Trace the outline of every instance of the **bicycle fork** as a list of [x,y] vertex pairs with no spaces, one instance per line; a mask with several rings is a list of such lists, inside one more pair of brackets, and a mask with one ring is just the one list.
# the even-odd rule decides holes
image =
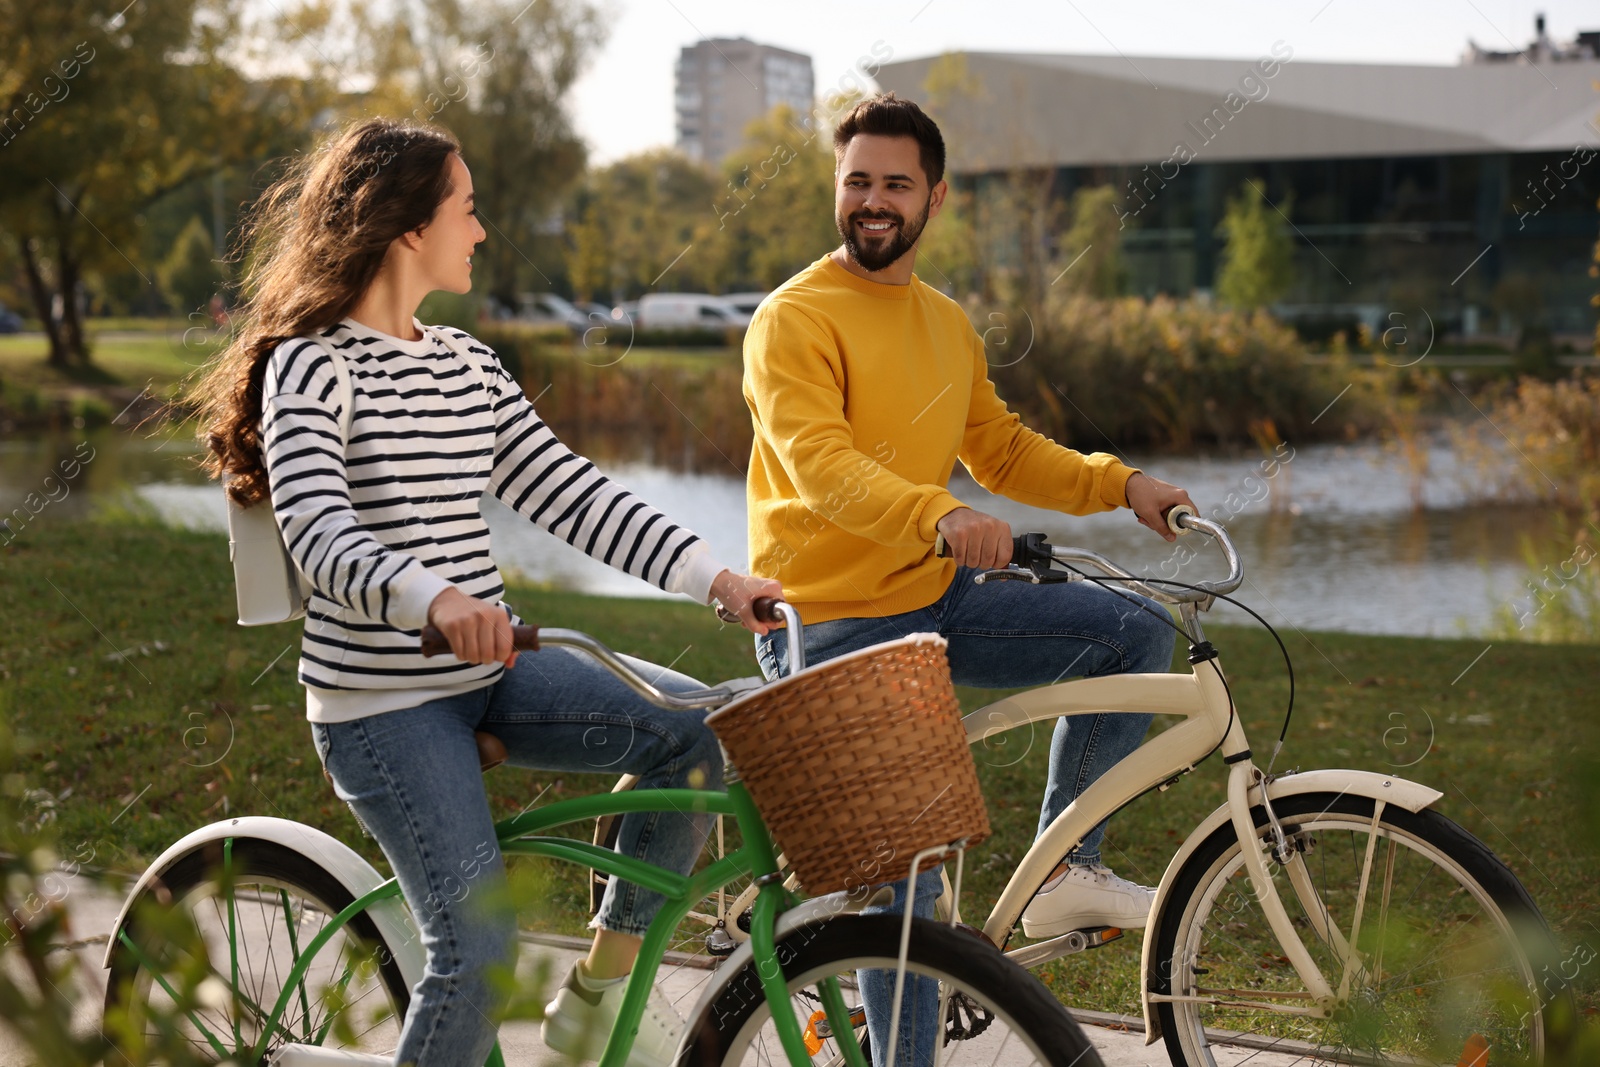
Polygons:
[[1320,934],[1350,966],[1349,948],[1329,922],[1325,931],[1317,921],[1326,911],[1319,906],[1313,907],[1306,895],[1316,898],[1299,853],[1290,847],[1271,807],[1267,780],[1248,757],[1231,765],[1227,792],[1232,824],[1240,842],[1243,862],[1260,907],[1285,954],[1317,1008],[1317,1014],[1325,1017],[1332,1014],[1340,1001],[1296,931],[1274,883],[1250,813],[1249,790],[1259,782],[1263,806],[1268,813],[1271,843],[1274,858],[1284,866],[1304,907]]

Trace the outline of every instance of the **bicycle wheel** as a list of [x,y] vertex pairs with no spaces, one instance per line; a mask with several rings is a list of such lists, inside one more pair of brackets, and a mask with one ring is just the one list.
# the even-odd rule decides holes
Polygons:
[[[1100,1058],[1064,1007],[1029,973],[1012,963],[985,942],[948,925],[914,919],[907,966],[909,973],[938,979],[946,1008],[945,1042],[938,1063],[989,1066],[997,1062],[1065,1067],[1100,1067]],[[843,1064],[837,1038],[827,1032],[817,986],[824,978],[837,978],[857,1028],[846,1039],[867,1046],[855,975],[859,969],[896,967],[903,919],[893,915],[844,915],[799,928],[781,938],[776,948],[795,1013],[813,1041],[815,1065]],[[709,1067],[727,1064],[769,1065],[786,1063],[753,962],[748,963],[689,1024],[685,1047],[687,1065]],[[901,1028],[915,1025],[915,1019],[901,1018]]]
[[[160,909],[134,908],[124,930],[140,952],[120,942],[113,952],[106,997],[108,1023],[125,1011],[125,1029],[150,1044],[176,1036],[197,1062],[212,1063],[244,1056],[254,1048],[294,966],[334,916],[354,900],[347,890],[315,861],[285,846],[257,839],[233,840],[231,892],[222,885],[220,847],[198,849],[175,860],[142,896],[160,903]],[[395,1050],[410,994],[392,953],[369,916],[359,913],[316,952],[302,980],[290,988],[289,1003],[265,1047],[268,1051],[291,1042],[379,1053]],[[184,991],[201,993],[196,1004]]]
[[[1212,1044],[1266,1048],[1305,1056],[1308,1063],[1411,1064],[1478,1063],[1472,1051],[1486,1045],[1492,1062],[1535,1062],[1551,1047],[1551,1021],[1571,1009],[1570,992],[1539,989],[1540,967],[1556,958],[1551,933],[1521,883],[1482,843],[1436,811],[1412,812],[1387,804],[1375,820],[1373,799],[1323,792],[1284,798],[1273,806],[1293,850],[1288,867],[1267,856],[1275,887],[1303,943],[1342,1002],[1329,1017],[1320,1018],[1259,907],[1231,824],[1209,837],[1179,871],[1156,935],[1152,992],[1181,999],[1156,1004],[1173,1064],[1216,1067]],[[1264,810],[1252,812],[1264,849],[1272,842]]]

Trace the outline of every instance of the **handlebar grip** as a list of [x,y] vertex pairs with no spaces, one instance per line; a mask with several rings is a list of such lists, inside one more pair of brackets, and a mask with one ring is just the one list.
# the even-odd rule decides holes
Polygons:
[[[420,643],[422,656],[427,657],[452,653],[452,649],[444,634],[431,624],[422,627]],[[538,637],[539,627],[532,625],[516,625],[512,627],[513,648],[518,651],[538,651],[540,646]]]
[[1169,529],[1176,535],[1181,536],[1186,535],[1191,532],[1190,527],[1183,520],[1184,516],[1192,516],[1196,514],[1193,508],[1184,504],[1178,504],[1169,509],[1164,517]]
[[782,602],[778,598],[770,597],[757,597],[752,603],[752,613],[757,621],[768,623],[779,623],[784,621],[783,616],[777,611],[777,605]]
[[[1030,556],[1030,538],[1039,537],[1042,541],[1042,535],[1023,534],[1012,537],[1013,545],[1012,554],[1009,562],[1020,566],[1026,566]],[[937,557],[947,558],[951,556],[952,552],[948,543],[941,532],[936,538],[935,547]]]

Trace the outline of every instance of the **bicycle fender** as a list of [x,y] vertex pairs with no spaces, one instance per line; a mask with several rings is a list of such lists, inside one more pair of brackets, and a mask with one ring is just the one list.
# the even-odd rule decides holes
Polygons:
[[[203,847],[231,838],[256,839],[271,842],[308,856],[332,876],[356,899],[387,881],[366,860],[342,842],[324,832],[301,823],[274,817],[251,816],[226,820],[197,829],[170,846],[144,872],[128,894],[112,928],[102,966],[109,969],[112,954],[134,901],[178,860]],[[407,986],[414,986],[424,973],[425,955],[404,899],[397,897],[377,902],[366,911],[391,949]]]
[[[868,897],[859,893],[852,899],[848,892],[841,891],[806,900],[779,915],[775,923],[774,941],[781,944],[786,936],[806,926],[826,921],[842,914],[858,912],[868,901]],[[685,1016],[684,1037],[686,1041],[695,1023],[753,959],[752,943],[747,939],[715,968],[692,1012]],[[679,1046],[673,1064],[682,1064],[688,1048]]]
[[[1289,772],[1273,779],[1269,786],[1269,795],[1274,800],[1299,794],[1323,792],[1373,798],[1415,813],[1429,807],[1443,797],[1442,792],[1421,784],[1392,776],[1352,769],[1319,769],[1302,772]],[[1158,887],[1143,941],[1141,966],[1143,1011],[1146,1028],[1146,1045],[1153,1044],[1161,1038],[1159,1016],[1154,1013],[1149,999],[1156,960],[1152,959],[1153,945],[1169,899],[1170,890],[1179,872],[1206,839],[1230,822],[1229,806],[1224,803],[1200,824],[1183,843],[1169,863]],[[1259,801],[1259,784],[1250,788],[1251,806]]]

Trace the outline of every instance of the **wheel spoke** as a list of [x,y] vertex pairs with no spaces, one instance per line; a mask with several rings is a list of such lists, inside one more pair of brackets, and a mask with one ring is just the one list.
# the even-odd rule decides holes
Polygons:
[[[194,979],[182,977],[195,958],[187,952],[137,958],[131,950],[114,953],[112,981],[108,983],[108,1009],[131,993],[129,1019],[155,1044],[180,1042],[193,1049],[198,1059],[237,1057],[240,1052],[268,1052],[285,1042],[333,1043],[341,1035],[351,1048],[394,1050],[407,1005],[393,952],[362,940],[375,932],[370,919],[362,915],[331,937],[309,958],[306,952],[349,898],[348,890],[318,865],[282,847],[254,840],[235,839],[231,879],[215,879],[202,867],[199,855],[162,875],[174,908],[187,914],[197,934],[203,973],[231,988],[222,1008],[197,1006],[174,1027],[166,1020]],[[282,1002],[282,1016],[269,1024],[267,1018]]]
[[[298,962],[300,954],[296,932],[296,918],[287,891],[280,889],[279,896],[283,909],[284,924],[289,938],[291,954],[291,967]],[[298,983],[298,993],[303,1013],[309,1022],[311,1012],[305,986],[305,977],[303,973]]]

